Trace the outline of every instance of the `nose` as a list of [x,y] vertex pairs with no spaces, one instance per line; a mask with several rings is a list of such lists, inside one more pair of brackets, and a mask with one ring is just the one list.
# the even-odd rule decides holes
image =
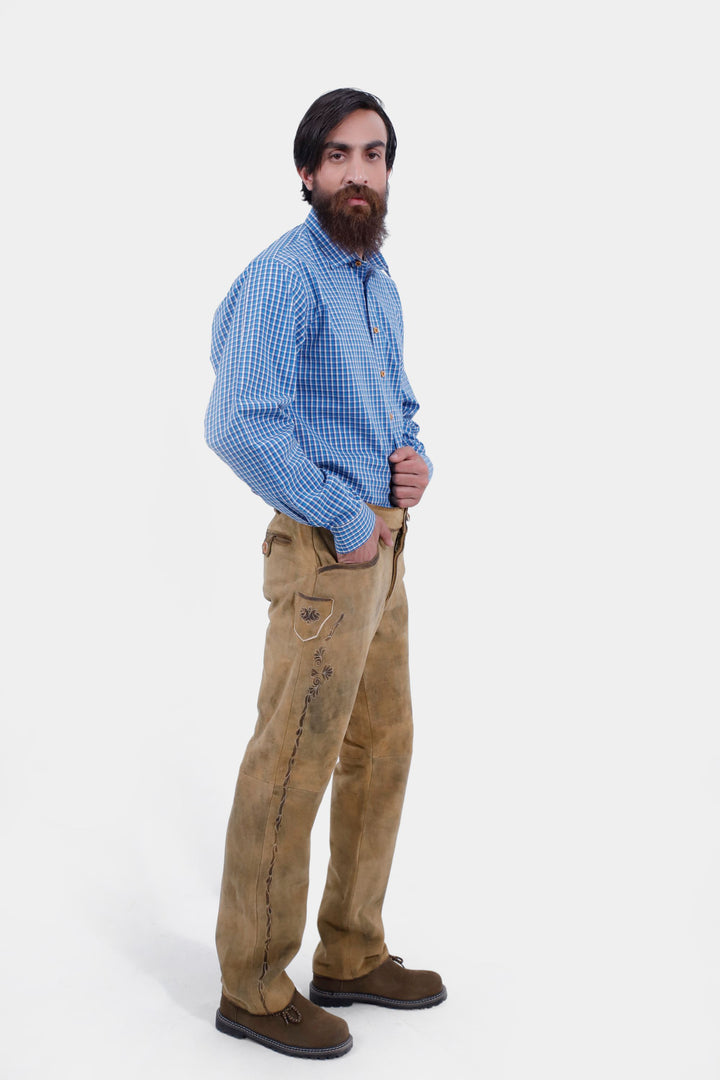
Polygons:
[[353,184],[366,185],[368,181],[362,157],[358,155],[352,157],[348,162],[347,172],[344,181],[346,185]]

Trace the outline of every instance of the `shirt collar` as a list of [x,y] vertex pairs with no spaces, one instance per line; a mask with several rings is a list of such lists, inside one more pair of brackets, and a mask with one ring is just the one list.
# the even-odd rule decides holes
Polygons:
[[[314,209],[311,208],[305,222],[318,248],[326,259],[334,264],[355,265],[358,255],[349,253],[344,249],[335,244],[321,226]],[[375,253],[363,259],[364,264],[387,272],[387,264],[383,256],[379,253]]]

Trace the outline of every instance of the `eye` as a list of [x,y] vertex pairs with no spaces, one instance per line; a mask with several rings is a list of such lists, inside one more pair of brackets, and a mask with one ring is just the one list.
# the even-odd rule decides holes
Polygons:
[[380,159],[381,155],[379,151],[375,150],[369,152],[369,158],[374,161]]
[[332,151],[329,155],[329,160],[338,161],[342,160],[343,156],[342,152],[338,151]]

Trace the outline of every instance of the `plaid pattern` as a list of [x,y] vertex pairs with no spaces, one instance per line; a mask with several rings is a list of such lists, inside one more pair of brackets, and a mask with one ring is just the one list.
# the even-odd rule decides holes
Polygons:
[[332,243],[311,210],[304,223],[284,235],[254,260],[236,280],[214,316],[211,359],[217,376],[206,416],[207,443],[266,503],[303,523],[325,527],[333,533],[337,551],[355,550],[373,533],[374,515],[367,505],[390,506],[389,454],[402,445],[412,446],[427,460],[414,418],[418,405],[404,371],[402,312],[398,293],[380,253],[361,261]]

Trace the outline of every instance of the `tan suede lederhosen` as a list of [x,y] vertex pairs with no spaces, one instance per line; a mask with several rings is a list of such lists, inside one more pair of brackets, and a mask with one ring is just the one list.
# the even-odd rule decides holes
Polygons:
[[311,827],[327,784],[333,776],[329,870],[318,919],[321,941],[314,956],[313,971],[335,978],[356,978],[372,970],[387,957],[381,913],[396,840],[412,748],[412,728],[407,647],[407,609],[403,578],[403,556],[407,511],[375,507],[393,533],[394,547],[380,545],[376,559],[349,567],[337,562],[331,534],[276,513],[265,537],[265,595],[270,605],[257,724],[242,762],[228,828],[217,937],[225,995],[252,1013],[277,1012],[288,1004],[295,988],[284,971],[300,947],[306,916]]

